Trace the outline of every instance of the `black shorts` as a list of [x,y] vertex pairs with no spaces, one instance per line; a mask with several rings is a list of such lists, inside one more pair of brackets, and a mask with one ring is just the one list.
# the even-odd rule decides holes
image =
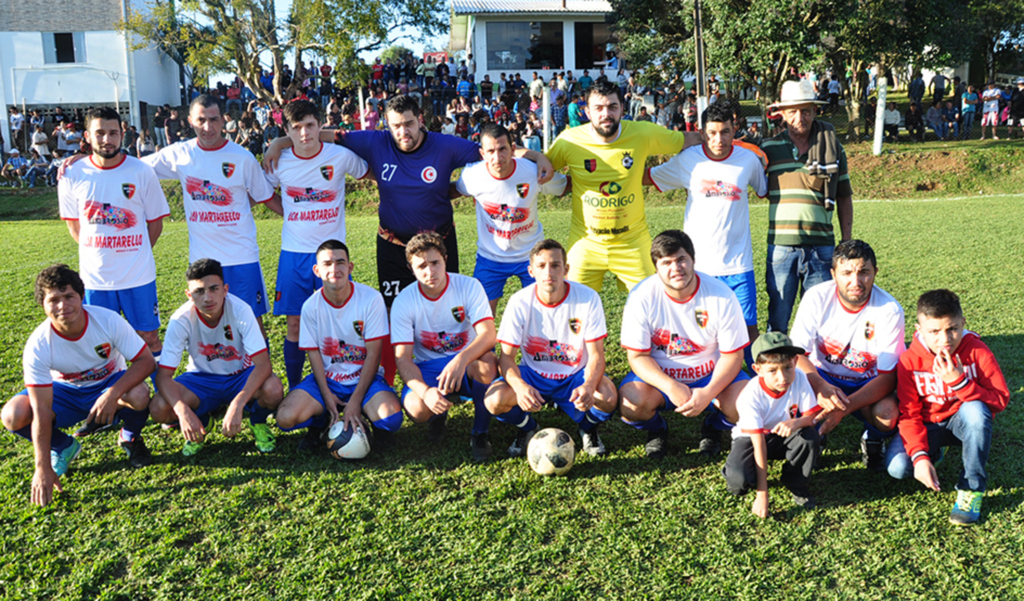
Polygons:
[[[405,247],[388,241],[378,235],[376,242],[377,246],[377,272],[379,289],[384,299],[386,307],[390,310],[394,300],[402,289],[416,281],[415,277],[405,257]],[[451,273],[459,273],[459,257],[457,239],[455,228],[453,224],[448,227],[444,237],[444,241],[447,252],[446,270]]]

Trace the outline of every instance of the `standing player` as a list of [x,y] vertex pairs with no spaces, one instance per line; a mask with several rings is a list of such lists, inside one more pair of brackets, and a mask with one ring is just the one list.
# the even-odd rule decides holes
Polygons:
[[367,163],[347,149],[334,145],[324,145],[319,138],[321,127],[319,110],[311,101],[299,100],[287,104],[283,111],[286,133],[294,146],[283,152],[276,172],[267,176],[271,186],[279,187],[284,219],[273,314],[287,316],[287,330],[284,345],[284,359],[289,387],[293,388],[301,382],[305,355],[299,348],[300,316],[303,304],[322,283],[315,273],[316,251],[321,242],[333,239],[344,242],[346,237],[345,220],[345,192],[346,174],[359,179],[368,173]]
[[749,345],[741,308],[734,293],[724,283],[694,271],[695,252],[690,237],[678,230],[668,230],[658,235],[652,243],[651,254],[658,277],[649,277],[629,293],[623,313],[621,343],[626,350],[631,371],[620,384],[622,421],[649,433],[645,449],[649,458],[660,459],[667,453],[667,422],[659,411],[672,410],[687,417],[696,417],[706,409],[711,409],[701,427],[700,453],[713,456],[721,450],[721,431],[731,429],[738,419],[735,402],[749,377],[741,371],[742,355],[738,352]]
[[[195,455],[202,448],[212,412],[227,405],[222,431],[229,439],[239,433],[244,409],[250,409],[250,423],[258,450],[263,453],[274,451],[275,437],[265,421],[283,399],[282,383],[273,373],[265,341],[259,329],[255,315],[249,305],[229,292],[229,285],[224,282],[222,265],[211,259],[200,259],[191,265],[186,274],[188,300],[172,316],[165,334],[166,353],[162,355],[156,382],[159,391],[153,398],[150,410],[154,420],[163,423],[179,423],[185,442],[182,453],[187,456]],[[172,378],[186,349],[190,355],[186,372],[176,378]]]
[[316,250],[315,276],[323,282],[323,287],[306,300],[301,309],[300,347],[308,353],[312,372],[298,385],[291,388],[276,414],[277,426],[284,431],[305,427],[309,430],[300,448],[315,449],[324,429],[330,427],[339,418],[339,407],[345,407],[342,417],[348,428],[361,429],[360,413],[365,414],[374,426],[376,443],[386,443],[400,427],[403,418],[397,396],[379,373],[383,345],[388,336],[387,314],[380,292],[349,279],[353,267],[347,245],[337,240],[326,240]]
[[[572,184],[572,215],[568,264],[574,265],[572,279],[600,291],[605,272],[610,271],[618,278],[620,289],[627,290],[655,272],[649,257],[651,241],[646,219],[642,184],[646,159],[651,155],[678,153],[688,144],[684,133],[671,131],[650,122],[621,121],[624,100],[620,88],[608,81],[591,86],[587,94],[587,112],[591,120],[584,126],[563,131],[547,153],[556,170],[568,166]],[[699,139],[696,133],[690,140],[695,145]]]
[[[509,449],[509,456],[521,457],[538,426],[532,414],[549,401],[564,411],[579,427],[584,451],[593,456],[604,455],[606,450],[597,430],[599,425],[609,419],[617,407],[618,397],[614,384],[605,374],[604,339],[607,335],[603,306],[597,293],[587,287],[564,281],[569,268],[564,247],[556,241],[548,239],[535,244],[529,254],[529,274],[538,280],[512,296],[504,313],[498,338],[502,349],[498,370],[502,377],[491,385],[486,398],[487,409],[500,421],[517,426],[520,432]],[[518,365],[515,360],[517,351],[522,351],[522,362]]]
[[[143,380],[154,370],[155,362],[145,343],[119,315],[101,307],[83,305],[85,287],[78,274],[65,265],[54,265],[40,272],[35,284],[35,299],[43,308],[47,318],[30,336],[22,356],[26,388],[4,405],[1,416],[5,429],[34,442],[35,468],[31,489],[32,503],[45,506],[52,500],[53,488],[63,491],[60,479],[81,450],[81,443],[60,430],[85,419],[102,424],[112,424],[116,413],[123,423],[119,445],[127,451],[132,468],[151,464],[151,456],[140,433],[148,415],[149,391]],[[132,365],[126,370],[125,357],[131,357]]]
[[391,315],[391,328],[398,370],[405,384],[402,394],[403,406],[414,423],[431,422],[431,438],[438,441],[444,436],[447,417],[453,399],[470,396],[474,405],[474,422],[471,434],[471,447],[474,460],[483,461],[490,457],[489,424],[491,416],[484,404],[484,394],[496,375],[496,360],[493,353],[496,337],[494,323],[482,285],[473,278],[445,271],[447,253],[442,236],[435,232],[424,232],[413,237],[405,248],[409,263],[419,283],[402,291],[396,300]]
[[455,186],[458,194],[474,197],[476,204],[478,233],[477,242],[477,254],[474,276],[483,284],[493,315],[508,279],[517,275],[524,288],[534,282],[529,273],[529,260],[532,248],[543,239],[543,228],[538,219],[537,195],[541,192],[560,196],[565,192],[566,178],[560,174],[544,185],[538,185],[537,167],[533,162],[514,157],[515,145],[505,127],[494,123],[487,123],[481,128],[480,143],[480,155],[484,159],[465,168]]
[[903,309],[892,296],[873,284],[878,271],[874,252],[868,244],[859,240],[847,240],[836,247],[832,259],[831,280],[817,285],[806,291],[800,303],[790,336],[794,344],[808,350],[808,355],[798,357],[798,367],[805,372],[823,407],[833,411],[822,421],[821,434],[827,434],[844,416],[852,414],[865,424],[861,445],[862,459],[866,467],[874,471],[884,471],[884,439],[896,433],[898,410],[896,394],[898,359],[905,350]]
[[[688,148],[665,163],[651,169],[644,179],[644,184],[653,183],[659,191],[687,188],[687,200],[683,229],[693,242],[699,260],[695,266],[701,272],[715,277],[731,288],[740,302],[750,341],[758,338],[756,281],[754,277],[748,199],[748,188],[753,187],[756,194],[762,198],[767,194],[767,181],[764,168],[758,156],[747,149],[733,145],[734,121],[730,106],[723,102],[711,105],[702,116],[702,146]],[[753,360],[748,346],[745,352],[747,366],[753,366]]]

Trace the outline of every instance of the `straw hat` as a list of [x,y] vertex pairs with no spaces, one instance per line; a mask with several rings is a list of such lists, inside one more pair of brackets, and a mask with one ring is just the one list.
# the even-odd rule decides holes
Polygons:
[[808,104],[827,104],[827,102],[818,100],[816,96],[812,82],[808,80],[802,80],[798,81],[784,81],[779,102],[774,104],[772,108],[784,108]]

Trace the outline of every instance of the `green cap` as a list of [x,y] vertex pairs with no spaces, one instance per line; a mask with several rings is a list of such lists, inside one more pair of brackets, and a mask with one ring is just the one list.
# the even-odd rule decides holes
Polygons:
[[781,352],[792,353],[799,355],[805,354],[805,349],[794,345],[792,341],[785,333],[776,331],[770,331],[759,336],[752,346],[752,355],[756,361],[757,357],[763,353]]

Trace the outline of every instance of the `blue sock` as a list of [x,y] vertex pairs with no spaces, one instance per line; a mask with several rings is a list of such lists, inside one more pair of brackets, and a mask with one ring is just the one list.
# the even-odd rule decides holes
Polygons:
[[445,413],[431,415],[429,419],[428,418],[427,423],[429,423],[447,416],[449,412],[443,412]]
[[251,404],[250,411],[250,416],[249,418],[250,424],[264,424],[267,422],[267,418],[272,414],[272,410],[263,407],[254,399]]
[[483,400],[486,392],[487,386],[471,380],[470,385],[470,392],[474,406],[474,418],[472,434],[481,434],[488,433],[490,422],[492,415],[486,408]]
[[310,418],[290,428],[284,428],[277,424],[279,429],[284,432],[289,432],[301,429],[308,428],[312,425],[315,418]]
[[54,426],[52,430],[51,439],[51,450],[61,452],[71,446],[73,438]]
[[140,411],[127,408],[122,408],[116,413],[122,422],[122,427],[121,434],[122,440],[128,441],[132,440],[135,436],[140,434],[149,416],[148,410]]
[[372,422],[375,428],[393,433],[398,431],[403,421],[403,413],[400,411],[386,417]]
[[200,416],[196,416],[199,418],[204,429],[208,429],[210,422],[210,416],[208,413]]
[[283,347],[283,353],[287,377],[289,388],[293,388],[301,382],[303,370],[307,354],[300,350],[298,343],[285,339]]
[[498,421],[507,424],[513,425],[521,430],[527,431],[537,428],[537,423],[533,416],[525,411],[519,406],[515,404],[511,410],[503,414],[494,416]]
[[31,435],[31,429],[32,427],[31,424],[22,428],[11,432],[16,435],[30,441],[32,440]]
[[657,413],[656,412],[655,416],[647,420],[641,421],[632,421],[622,418],[623,422],[634,427],[635,428],[648,431],[659,431],[667,429],[667,423],[663,416]]
[[729,421],[721,411],[713,403],[708,406],[707,411],[709,412],[704,423],[719,431],[732,430],[735,425]]
[[582,418],[578,423],[581,431],[586,432],[590,432],[600,424],[608,420],[611,416],[611,414],[602,411],[593,406],[592,408],[585,413],[582,414]]

